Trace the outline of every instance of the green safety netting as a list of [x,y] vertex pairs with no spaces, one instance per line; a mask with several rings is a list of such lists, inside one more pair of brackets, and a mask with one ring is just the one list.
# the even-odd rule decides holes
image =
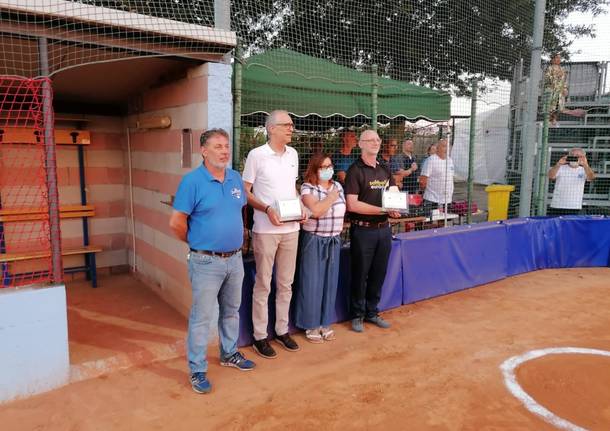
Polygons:
[[[279,109],[283,109],[299,117],[314,115],[325,117],[338,115],[350,118],[358,116],[371,117],[372,107],[373,75],[286,49],[277,49],[247,58],[244,64],[242,82],[242,115],[249,115]],[[389,118],[403,117],[409,119],[423,118],[434,121],[447,120],[450,116],[450,106],[451,98],[448,93],[400,81],[378,77],[377,116]]]

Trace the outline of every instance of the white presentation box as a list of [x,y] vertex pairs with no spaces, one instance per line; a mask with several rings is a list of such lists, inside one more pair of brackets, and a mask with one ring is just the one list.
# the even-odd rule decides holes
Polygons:
[[303,219],[300,199],[296,198],[295,199],[277,200],[275,206],[278,213],[282,222],[295,221],[299,221]]
[[385,190],[382,195],[382,208],[386,211],[397,211],[404,214],[408,213],[408,193],[403,191],[395,190]]

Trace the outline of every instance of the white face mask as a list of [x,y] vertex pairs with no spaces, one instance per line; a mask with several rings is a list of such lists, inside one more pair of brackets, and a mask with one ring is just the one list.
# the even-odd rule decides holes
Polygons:
[[324,169],[320,169],[319,172],[319,178],[324,181],[326,181],[330,180],[333,176],[334,172],[333,168],[328,168]]

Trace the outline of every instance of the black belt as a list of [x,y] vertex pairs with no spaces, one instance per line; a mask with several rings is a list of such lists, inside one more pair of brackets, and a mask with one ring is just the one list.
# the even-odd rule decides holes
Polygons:
[[205,250],[196,250],[191,248],[190,250],[191,252],[204,255],[215,256],[223,258],[227,258],[232,256],[241,251],[241,249],[233,250],[235,251],[223,252],[217,252]]
[[354,225],[363,227],[374,228],[385,228],[389,226],[389,222],[388,221],[380,222],[373,222],[357,220],[351,220],[351,224]]

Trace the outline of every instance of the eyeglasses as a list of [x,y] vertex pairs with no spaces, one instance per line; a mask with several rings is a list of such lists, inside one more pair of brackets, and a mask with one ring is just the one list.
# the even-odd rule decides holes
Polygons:
[[274,125],[283,127],[295,129],[293,128],[295,127],[293,123],[278,123]]
[[368,144],[373,143],[378,143],[381,141],[378,139],[372,138],[374,139],[370,139],[362,140],[360,142]]
[[398,148],[398,146],[396,145],[389,145],[389,148]]
[[333,168],[333,165],[331,164],[327,164],[329,165],[321,165],[319,169],[324,169]]

